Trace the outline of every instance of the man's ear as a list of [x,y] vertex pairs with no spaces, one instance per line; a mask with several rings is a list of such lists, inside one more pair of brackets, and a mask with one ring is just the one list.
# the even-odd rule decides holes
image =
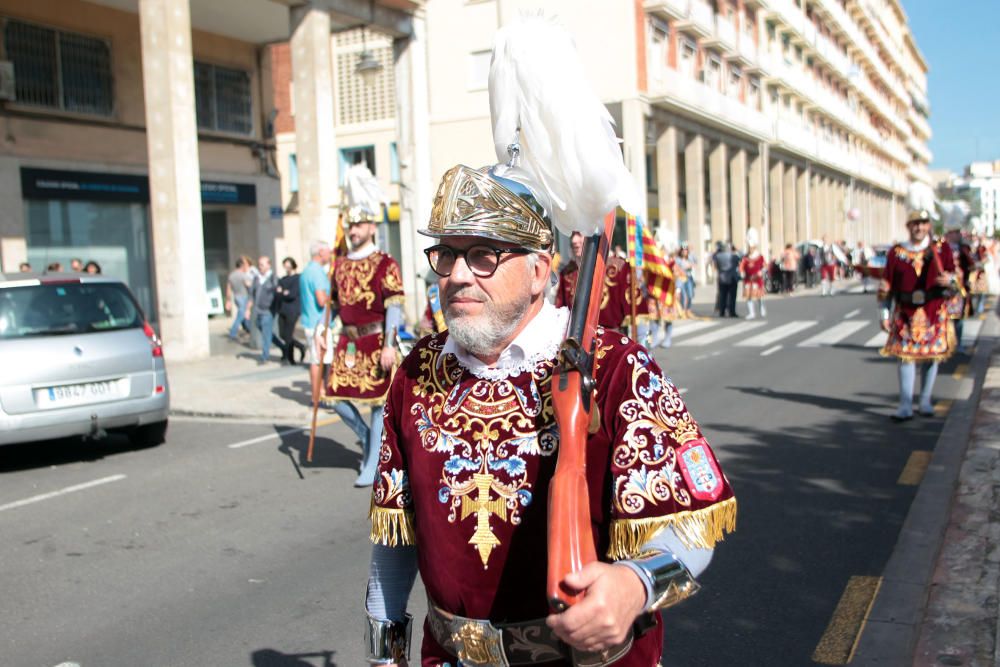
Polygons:
[[551,268],[552,256],[547,253],[537,253],[532,275],[531,280],[531,292],[533,296],[543,294],[548,285]]

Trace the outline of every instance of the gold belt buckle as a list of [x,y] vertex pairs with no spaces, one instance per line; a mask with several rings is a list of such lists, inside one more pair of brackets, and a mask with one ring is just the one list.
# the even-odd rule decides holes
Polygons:
[[466,621],[451,635],[458,656],[462,664],[472,667],[507,667],[508,663],[503,650],[500,631],[487,622]]
[[915,290],[912,294],[911,300],[913,305],[924,305],[926,301],[926,293],[922,290]]

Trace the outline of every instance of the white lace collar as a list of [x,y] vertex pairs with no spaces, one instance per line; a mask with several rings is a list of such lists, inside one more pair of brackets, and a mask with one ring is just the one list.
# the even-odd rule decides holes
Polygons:
[[366,258],[378,250],[377,246],[373,243],[369,243],[358,249],[352,250],[347,254],[347,258],[351,260],[361,260]]
[[543,301],[542,308],[509,345],[504,349],[495,365],[489,366],[460,347],[450,335],[442,348],[441,360],[448,353],[455,355],[461,365],[474,375],[485,380],[496,381],[516,376],[523,372],[532,370],[540,361],[555,358],[567,331],[570,314],[568,308],[557,308],[548,301]]
[[902,244],[907,251],[912,252],[917,252],[925,249],[929,246],[930,240],[930,236],[925,236],[923,240],[916,244],[909,240],[906,241]]

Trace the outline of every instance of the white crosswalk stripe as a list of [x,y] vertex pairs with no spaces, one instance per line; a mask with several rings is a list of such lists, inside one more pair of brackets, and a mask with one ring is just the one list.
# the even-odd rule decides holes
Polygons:
[[712,327],[716,326],[721,323],[717,320],[681,320],[673,323],[673,337],[677,337],[686,335]]
[[831,327],[799,343],[797,347],[816,347],[833,345],[848,337],[862,328],[871,324],[871,322],[866,320],[847,320]]
[[766,321],[743,321],[727,327],[678,342],[676,345],[681,346],[694,346],[707,345],[727,339],[766,325]]
[[766,331],[736,343],[737,346],[746,347],[766,347],[772,345],[785,338],[812,327],[816,325],[818,321],[812,320],[806,321],[793,321]]
[[976,319],[966,319],[963,325],[962,344],[970,347],[975,344],[982,326],[983,321]]
[[888,333],[884,331],[879,331],[876,335],[864,343],[864,347],[871,348],[882,348],[888,340]]

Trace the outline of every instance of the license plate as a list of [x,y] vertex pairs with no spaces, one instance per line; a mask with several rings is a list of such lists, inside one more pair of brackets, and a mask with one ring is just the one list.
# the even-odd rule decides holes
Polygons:
[[102,402],[116,399],[120,397],[120,380],[109,380],[104,381],[39,388],[35,390],[36,404],[40,407],[61,407]]

